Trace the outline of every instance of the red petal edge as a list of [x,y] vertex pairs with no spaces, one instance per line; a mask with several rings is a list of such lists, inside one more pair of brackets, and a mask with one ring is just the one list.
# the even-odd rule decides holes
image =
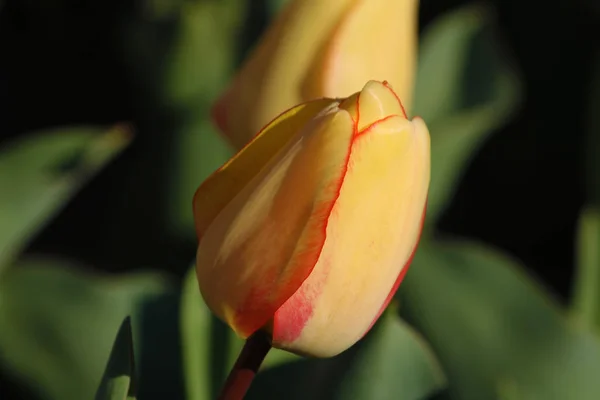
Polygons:
[[[293,276],[286,286],[295,288],[291,291],[283,291],[273,301],[267,302],[263,301],[273,292],[272,288],[278,277],[276,272],[264,277],[263,285],[253,289],[245,300],[236,311],[235,324],[238,332],[243,336],[249,336],[267,324],[284,305],[298,290],[304,282],[310,275],[321,256],[322,250],[325,243],[327,229],[333,209],[339,197],[348,169],[352,149],[356,135],[356,128],[355,126],[352,138],[349,142],[346,156],[340,174],[340,179],[333,183],[332,189],[335,193],[330,202],[323,205],[320,209],[315,211],[315,220],[320,221],[318,232],[315,238],[315,243],[307,246],[310,250],[306,252],[298,262],[302,265],[310,265],[302,274]],[[292,318],[285,320],[285,328],[281,323],[274,321],[273,332],[291,341],[299,336],[306,322],[312,314],[312,303],[298,296],[298,300],[294,300],[294,306],[298,307]]]
[[390,90],[396,98],[402,110],[402,111],[404,118],[407,118],[407,114],[403,105],[402,101],[393,89],[388,82],[388,81],[385,80],[382,82],[384,86]]

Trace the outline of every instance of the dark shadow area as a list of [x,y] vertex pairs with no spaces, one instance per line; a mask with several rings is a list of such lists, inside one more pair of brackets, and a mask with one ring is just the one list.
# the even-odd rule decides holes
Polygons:
[[360,350],[358,345],[337,356],[329,359],[303,359],[267,369],[259,374],[250,389],[247,396],[247,400],[258,400],[264,398],[264,393],[269,393],[268,399],[282,399],[299,400],[308,398],[318,400],[334,399],[338,389],[339,384],[343,381],[345,366],[352,362],[353,356]]
[[244,21],[243,26],[240,30],[237,49],[237,56],[235,60],[236,65],[241,65],[244,60],[250,53],[250,52],[262,33],[266,28],[269,21],[269,15],[266,0],[252,0],[251,6],[248,2],[248,10]]
[[230,328],[213,315],[211,318],[211,324],[210,341],[212,345],[210,356],[211,374],[211,381],[212,385],[210,389],[211,397],[213,398],[217,398],[227,377],[227,360],[231,358],[231,353],[229,344]]
[[141,353],[139,357],[137,376],[139,377],[137,399],[164,399],[168,398],[183,399],[185,393],[184,388],[181,352],[181,337],[179,327],[179,296],[176,292],[147,302],[142,305],[140,328],[142,332],[140,343]]
[[[457,195],[442,220],[440,227],[441,231],[477,238],[506,250],[522,260],[530,270],[565,300],[569,296],[574,264],[573,236],[578,215],[584,198],[582,152],[585,129],[585,107],[591,55],[600,32],[596,17],[579,11],[576,3],[556,2],[557,7],[545,7],[543,19],[535,3],[502,2],[495,2],[498,13],[498,24],[515,56],[522,75],[526,93],[525,102],[515,119],[490,137],[476,156],[460,184]],[[551,28],[560,22],[561,30]]]
[[24,399],[31,400],[43,400],[43,398],[36,393],[32,388],[28,388],[25,383],[21,382],[16,378],[6,371],[0,368],[0,394],[2,395],[2,399],[9,400],[20,400]]

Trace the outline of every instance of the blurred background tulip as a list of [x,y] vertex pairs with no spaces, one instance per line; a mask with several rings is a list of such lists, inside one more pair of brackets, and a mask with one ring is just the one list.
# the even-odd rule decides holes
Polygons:
[[235,147],[239,148],[248,142],[256,132],[276,115],[300,102],[326,97],[345,97],[360,90],[368,80],[388,80],[394,87],[406,108],[410,106],[414,84],[414,75],[416,64],[418,0],[293,0],[287,4],[263,35],[225,92],[214,105],[213,117],[219,128]]
[[[191,201],[198,184],[232,156],[236,147],[212,123],[211,108],[227,123],[264,125],[244,111],[272,107],[265,99],[287,96],[291,107],[322,89],[324,95],[345,97],[360,89],[367,79],[388,80],[408,104],[407,114],[425,119],[431,136],[431,170],[426,219],[416,256],[389,308],[364,338],[342,354],[326,359],[302,359],[280,350],[270,352],[248,395],[248,399],[494,400],[499,399],[596,400],[600,391],[600,344],[599,181],[600,13],[593,0],[545,2],[542,19],[539,3],[514,0],[423,0],[416,3],[388,0],[381,15],[380,1],[208,0],[0,0],[0,398],[24,400],[78,400],[97,397],[214,400],[244,343],[203,304],[193,263],[197,241]],[[393,67],[388,76],[359,77],[364,67],[379,68],[416,62],[413,78],[401,79],[410,69]],[[244,83],[269,90],[247,91],[229,105],[225,99]],[[356,78],[358,87],[331,94],[332,85],[345,85]],[[287,108],[283,103],[265,123]],[[413,33],[413,49],[404,31]],[[275,28],[289,36],[272,35]]]

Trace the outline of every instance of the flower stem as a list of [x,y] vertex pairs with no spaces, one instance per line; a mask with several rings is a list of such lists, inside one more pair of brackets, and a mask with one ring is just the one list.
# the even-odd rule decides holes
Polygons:
[[226,381],[217,400],[242,400],[248,390],[264,359],[271,348],[270,339],[266,333],[259,331],[248,338],[241,352]]

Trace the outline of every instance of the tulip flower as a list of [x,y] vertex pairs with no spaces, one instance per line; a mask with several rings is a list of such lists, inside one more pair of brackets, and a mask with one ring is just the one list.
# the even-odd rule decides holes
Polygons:
[[209,177],[197,190],[193,202],[196,231],[199,239],[196,264],[200,291],[209,308],[240,336],[246,338],[258,331],[266,332],[271,338],[272,346],[303,355],[327,357],[340,353],[355,343],[370,329],[390,300],[406,272],[418,242],[422,226],[430,175],[430,146],[428,129],[420,117],[409,121],[397,96],[386,82],[369,81],[361,91],[345,99],[322,99],[304,103],[281,114],[256,135],[252,141]]
[[297,104],[324,97],[345,97],[360,90],[366,81],[387,79],[392,82],[405,107],[409,107],[416,63],[418,0],[291,0],[267,30],[226,91],[213,106],[213,118],[218,127],[235,147],[240,148],[248,142],[256,132],[276,115]]

